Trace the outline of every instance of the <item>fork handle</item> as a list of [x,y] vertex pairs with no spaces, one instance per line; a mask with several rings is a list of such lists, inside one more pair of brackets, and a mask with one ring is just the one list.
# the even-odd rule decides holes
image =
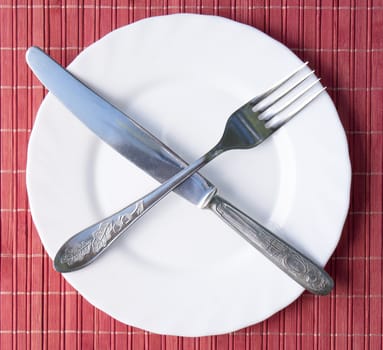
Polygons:
[[332,279],[323,268],[314,263],[314,262],[260,224],[217,195],[212,198],[209,206],[214,212],[251,244],[289,276],[306,289],[314,294],[323,295],[327,295],[332,290],[334,283]]
[[54,267],[59,272],[71,272],[83,268],[98,258],[104,252],[136,222],[140,218],[169,193],[210,161],[224,151],[218,146],[183,169],[152,191],[123,209],[77,233],[70,238],[64,243],[56,254],[54,261]]

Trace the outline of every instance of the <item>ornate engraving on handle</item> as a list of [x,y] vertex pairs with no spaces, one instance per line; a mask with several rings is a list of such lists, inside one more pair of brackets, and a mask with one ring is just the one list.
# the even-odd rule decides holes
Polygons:
[[127,228],[132,219],[140,215],[144,209],[143,201],[139,201],[131,212],[124,213],[113,220],[113,218],[108,222],[104,222],[100,224],[97,230],[93,233],[91,237],[79,243],[73,247],[68,247],[65,251],[60,260],[61,264],[66,264],[70,266],[79,261],[82,261],[86,255],[90,253],[95,254],[105,247],[112,238],[118,233]]
[[272,261],[281,268],[298,282],[302,284],[305,280],[306,288],[316,292],[326,294],[332,289],[332,280],[329,276],[327,277],[325,272],[322,273],[317,266],[308,259],[305,259],[296,252],[294,248],[277,237],[261,225],[254,221],[243,213],[238,211],[227,203],[219,201],[216,204],[216,211],[228,224],[234,228]]

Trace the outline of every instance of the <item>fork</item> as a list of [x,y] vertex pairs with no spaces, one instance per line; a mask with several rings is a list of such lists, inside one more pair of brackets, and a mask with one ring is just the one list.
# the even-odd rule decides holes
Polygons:
[[[318,84],[319,78],[290,97],[296,89],[311,77],[314,72],[311,71],[292,84],[288,89],[281,89],[284,85],[298,75],[307,64],[305,64],[260,95],[255,97],[236,110],[229,118],[226,124],[223,135],[217,144],[210,151],[169,179],[153,191],[116,213],[79,232],[66,241],[55,256],[54,265],[57,271],[62,272],[74,271],[87,265],[96,259],[102,253],[137,220],[170,192],[209,162],[225,151],[236,149],[247,149],[256,147],[268,138],[296,115],[319,95],[325,88],[313,93],[307,98],[302,98]],[[312,283],[313,277],[321,274],[321,278],[314,292],[318,294],[326,294],[332,289],[333,283],[331,278],[311,261],[298,253],[300,264],[292,266],[292,270],[305,267],[307,276],[296,278],[302,271],[287,273],[308,290],[313,291]],[[258,231],[267,232],[269,248],[274,249],[281,241],[263,227],[257,223]],[[297,103],[300,99],[304,100],[281,120],[277,118],[281,113]],[[297,251],[282,240],[282,249],[288,249],[290,255]],[[203,208],[214,203],[209,203],[209,198],[199,206]],[[245,219],[243,225],[248,224]],[[271,242],[270,237],[274,237]],[[275,263],[279,264],[271,259]]]

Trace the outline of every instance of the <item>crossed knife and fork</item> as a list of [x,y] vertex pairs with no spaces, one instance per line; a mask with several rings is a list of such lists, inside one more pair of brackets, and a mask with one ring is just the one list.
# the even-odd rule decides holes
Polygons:
[[[330,276],[318,265],[254,220],[221,197],[216,194],[217,189],[196,171],[227,150],[255,148],[295,116],[325,89],[313,90],[319,80],[304,85],[312,75],[312,71],[296,79],[306,66],[306,63],[263,93],[255,97],[233,112],[227,121],[223,135],[216,146],[196,161],[188,165],[174,152],[136,122],[89,88],[37,47],[32,47],[27,50],[26,59],[29,66],[45,87],[49,90],[79,119],[92,131],[121,154],[132,161],[162,183],[158,188],[116,213],[92,225],[71,237],[57,252],[54,262],[55,269],[60,272],[71,272],[86,266],[97,258],[137,220],[169,193],[173,190],[199,207],[211,209],[245,239],[299,284],[311,292],[320,295],[326,295],[332,290],[334,283]],[[148,164],[154,161],[158,166],[149,168]],[[281,118],[282,111],[289,113]]]

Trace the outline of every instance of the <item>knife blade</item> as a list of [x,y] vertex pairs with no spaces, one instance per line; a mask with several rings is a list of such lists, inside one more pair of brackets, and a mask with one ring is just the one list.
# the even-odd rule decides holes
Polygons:
[[[115,149],[119,153],[162,183],[187,165],[178,155],[143,127],[89,88],[59,64],[37,47],[32,47],[27,50],[26,59],[30,68],[47,89],[53,93],[77,118],[104,141]],[[202,208],[208,208],[212,210],[251,244],[281,269],[302,286],[315,294],[324,295],[329,293],[333,287],[333,282],[330,276],[319,266],[251,218],[218,195],[216,187],[203,177],[197,173],[175,189],[177,193],[194,204]],[[62,272],[72,271],[69,267]],[[75,269],[82,267],[80,262]]]

